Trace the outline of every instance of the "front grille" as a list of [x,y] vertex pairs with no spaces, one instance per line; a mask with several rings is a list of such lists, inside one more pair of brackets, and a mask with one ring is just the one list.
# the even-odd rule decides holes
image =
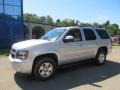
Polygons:
[[14,60],[16,55],[16,50],[15,49],[11,49],[11,56]]

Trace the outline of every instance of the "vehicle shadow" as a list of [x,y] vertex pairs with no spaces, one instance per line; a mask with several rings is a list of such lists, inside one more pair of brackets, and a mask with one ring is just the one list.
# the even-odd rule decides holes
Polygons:
[[88,84],[89,84],[96,87],[101,88],[102,86],[94,84],[94,83],[99,82],[112,77],[117,75],[120,74],[120,63],[115,62],[111,61],[108,60],[106,64],[101,66],[97,66],[92,64],[93,65],[89,64],[78,64],[78,65],[65,68],[62,68],[57,71],[56,75],[53,79],[46,81],[39,81],[35,80],[32,78],[28,77],[24,77],[20,75],[17,72],[14,76],[14,78],[17,84],[21,89],[26,90],[66,90],[83,85]]

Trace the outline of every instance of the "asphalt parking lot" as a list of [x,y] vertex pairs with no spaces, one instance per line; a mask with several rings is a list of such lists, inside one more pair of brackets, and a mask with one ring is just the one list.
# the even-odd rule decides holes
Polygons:
[[8,57],[6,56],[0,56],[0,90],[37,90],[120,90],[120,47],[114,47],[112,51],[107,57],[107,62],[105,65],[101,66],[97,66],[93,64],[82,64],[71,67],[65,68],[63,68],[57,71],[56,76],[52,79],[48,81],[37,81],[30,77],[24,77],[15,72],[12,68],[8,60]]

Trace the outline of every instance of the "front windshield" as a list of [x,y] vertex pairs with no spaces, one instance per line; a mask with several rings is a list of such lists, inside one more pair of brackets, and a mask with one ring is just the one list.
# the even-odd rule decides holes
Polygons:
[[58,40],[60,36],[64,33],[65,29],[53,29],[51,30],[42,37],[41,39],[49,40],[50,41],[54,41]]

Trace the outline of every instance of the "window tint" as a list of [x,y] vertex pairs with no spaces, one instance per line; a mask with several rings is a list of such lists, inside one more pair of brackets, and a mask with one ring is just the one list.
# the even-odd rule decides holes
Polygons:
[[96,40],[96,37],[94,33],[91,29],[84,29],[83,32],[84,30],[85,39],[88,40]]
[[73,29],[71,30],[70,30],[66,36],[73,36],[74,40],[74,42],[78,41],[82,41],[82,38],[81,33],[79,29]]
[[108,34],[105,30],[101,30],[97,29],[96,30],[99,35],[101,39],[109,39],[110,38]]

